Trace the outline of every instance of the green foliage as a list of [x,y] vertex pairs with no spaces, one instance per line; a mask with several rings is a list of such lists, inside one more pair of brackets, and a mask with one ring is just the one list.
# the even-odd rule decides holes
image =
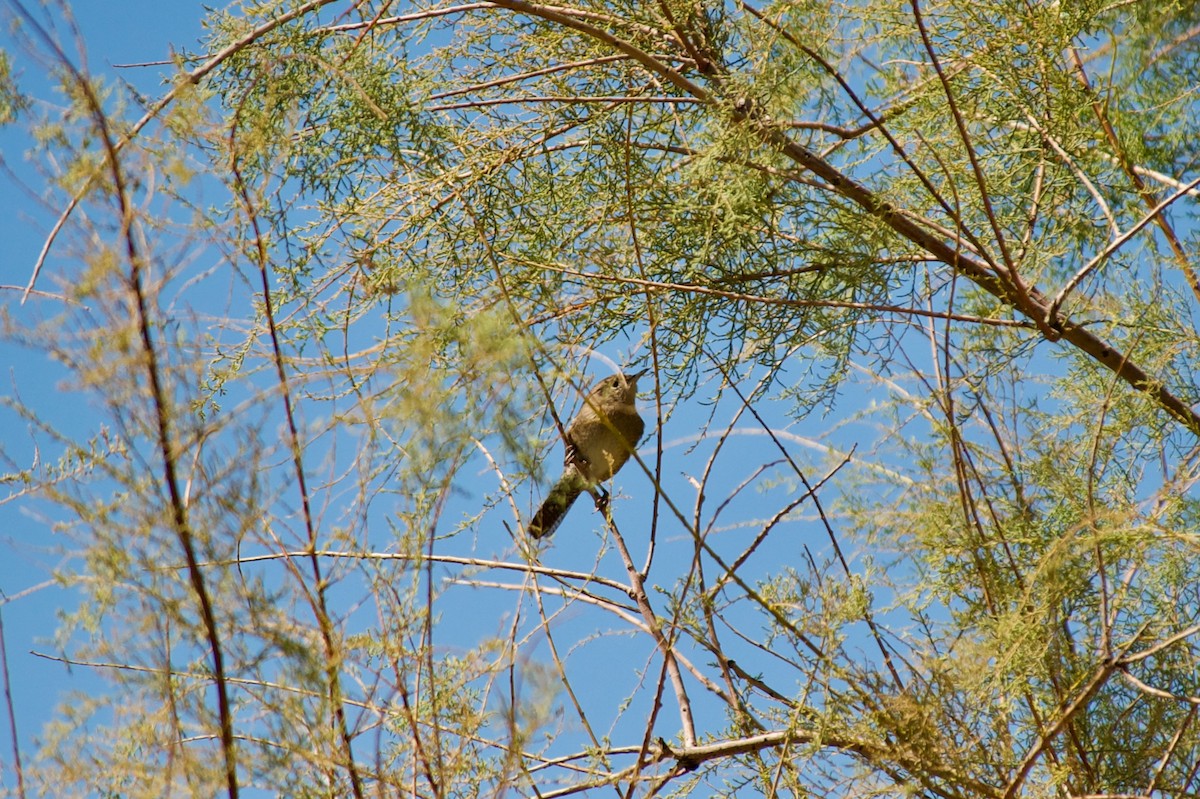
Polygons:
[[[581,2],[550,7],[503,1],[444,7],[264,1],[209,15],[204,74],[179,56],[152,133],[115,84],[61,70],[63,112],[30,124],[59,171],[46,179],[78,201],[58,250],[74,258],[60,312],[30,333],[15,307],[4,318],[9,337],[38,344],[65,366],[106,425],[75,440],[38,408],[10,402],[58,457],[10,469],[4,484],[56,503],[73,557],[61,576],[85,598],[63,615],[60,650],[111,678],[111,694],[66,702],[43,739],[42,783],[104,795],[234,794],[239,786],[298,796],[566,794],[882,796],[1193,796],[1197,791],[1197,545],[1196,192],[1179,192],[1195,174],[1197,11],[1187,4],[989,0],[892,3]],[[652,431],[614,486],[605,517],[580,502],[549,550],[520,537],[550,449],[596,371],[648,367],[642,409]],[[31,112],[0,58],[0,124]]]
[[22,111],[28,106],[28,98],[21,93],[12,74],[12,64],[10,56],[6,52],[0,51],[0,125],[10,124],[17,120]]

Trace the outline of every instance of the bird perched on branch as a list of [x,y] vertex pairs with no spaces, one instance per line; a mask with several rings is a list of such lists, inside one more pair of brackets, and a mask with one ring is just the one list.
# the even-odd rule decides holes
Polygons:
[[[618,374],[599,381],[585,398],[584,405],[565,431],[564,471],[528,525],[527,533],[534,538],[543,538],[553,533],[570,507],[582,492],[591,490],[608,480],[628,461],[644,431],[644,423],[636,409],[637,380],[646,373],[642,370],[630,375]],[[600,489],[602,502],[607,500],[607,493]]]

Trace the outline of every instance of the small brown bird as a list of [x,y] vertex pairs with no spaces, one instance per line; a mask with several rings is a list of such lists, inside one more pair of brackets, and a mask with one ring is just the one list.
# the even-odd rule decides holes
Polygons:
[[[565,430],[564,471],[528,525],[526,533],[536,539],[551,535],[561,522],[569,508],[583,491],[589,490],[610,479],[628,461],[644,431],[644,422],[636,411],[637,380],[646,373],[642,371],[628,375],[618,374],[599,381],[585,399],[584,406]],[[603,498],[608,494],[601,489]]]

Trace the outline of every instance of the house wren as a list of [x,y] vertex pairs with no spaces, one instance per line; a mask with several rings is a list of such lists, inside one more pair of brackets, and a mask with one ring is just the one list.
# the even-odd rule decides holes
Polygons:
[[[644,370],[630,375],[615,375],[599,381],[585,398],[584,406],[570,423],[565,432],[564,471],[528,525],[527,533],[536,539],[552,535],[572,504],[584,490],[589,490],[610,479],[629,459],[644,431],[644,424],[635,407],[638,378],[645,374]],[[602,498],[607,499],[607,493],[602,491]]]

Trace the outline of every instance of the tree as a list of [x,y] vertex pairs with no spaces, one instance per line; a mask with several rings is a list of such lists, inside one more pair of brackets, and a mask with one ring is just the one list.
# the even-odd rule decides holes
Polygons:
[[[1200,74],[1200,14],[1188,4],[1071,2],[704,3],[697,0],[549,5],[513,0],[401,8],[392,3],[270,2],[209,17],[209,37],[144,108],[89,73],[43,18],[8,0],[15,22],[61,75],[70,103],[60,120],[31,120],[57,159],[63,226],[50,248],[83,264],[30,282],[60,281],[56,311],[35,334],[19,306],[7,310],[10,336],[38,343],[67,364],[104,421],[82,438],[57,431],[40,408],[21,406],[58,462],[14,467],[8,481],[59,503],[81,557],[63,577],[87,596],[62,629],[62,658],[106,674],[111,689],[61,711],[30,771],[44,784],[109,795],[238,794],[393,796],[656,794],[985,797],[1159,797],[1200,795],[1197,396],[1196,74]],[[648,438],[616,480],[609,515],[577,506],[547,548],[520,536],[558,454],[556,439],[592,378],[633,362],[646,367]],[[33,114],[10,77],[11,107]]]

